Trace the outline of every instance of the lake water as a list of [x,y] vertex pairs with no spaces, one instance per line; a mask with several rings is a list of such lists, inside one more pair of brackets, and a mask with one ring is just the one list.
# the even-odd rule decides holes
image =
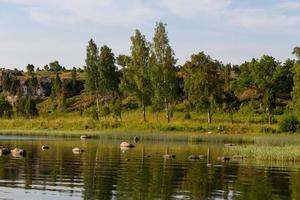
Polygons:
[[[137,144],[135,148],[128,151],[122,151],[119,146],[121,141],[113,140],[73,140],[33,138],[20,138],[0,137],[0,146],[19,147],[27,150],[27,155],[23,157],[14,157],[10,155],[0,157],[0,200],[18,199],[23,200],[48,200],[52,199],[67,200],[84,199],[88,200],[99,199],[136,199],[140,200],[155,199],[258,199],[266,200],[273,199],[300,199],[300,169],[298,163],[281,163],[259,162],[248,160],[224,162],[217,161],[217,157],[223,155],[223,145],[213,144],[192,144],[176,142],[142,142]],[[191,161],[186,158],[192,154],[206,154],[209,146],[210,150],[210,159]],[[72,153],[72,147],[79,147],[85,150],[83,154],[76,155]],[[167,152],[177,155],[174,160],[164,160],[163,155]],[[50,146],[49,150],[43,151],[40,147],[45,144]]]

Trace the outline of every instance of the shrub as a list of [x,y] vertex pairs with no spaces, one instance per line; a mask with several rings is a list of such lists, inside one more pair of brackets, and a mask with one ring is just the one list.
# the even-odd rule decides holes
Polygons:
[[272,128],[268,127],[264,127],[260,129],[260,132],[263,133],[272,133],[272,134],[276,133],[276,130]]
[[139,106],[139,104],[136,99],[131,97],[127,97],[127,98],[123,100],[122,104],[123,104],[125,110],[133,110],[138,108]]
[[92,119],[97,121],[98,119],[99,121],[99,116],[96,108],[94,106],[91,111],[91,115]]
[[188,113],[185,113],[183,118],[184,120],[188,120],[191,119],[191,115],[190,112],[186,112]]
[[279,125],[279,128],[281,132],[289,132],[293,133],[297,132],[297,131],[299,128],[299,121],[296,116],[288,116],[284,118]]

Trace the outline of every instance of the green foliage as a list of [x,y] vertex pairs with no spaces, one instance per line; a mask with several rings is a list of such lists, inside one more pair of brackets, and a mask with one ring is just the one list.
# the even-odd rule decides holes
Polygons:
[[99,65],[98,69],[99,71],[100,88],[99,94],[104,96],[107,95],[111,95],[113,92],[118,90],[119,78],[116,65],[115,64],[115,60],[114,55],[112,51],[108,46],[104,45],[105,46],[102,46],[100,50]]
[[84,111],[84,107],[82,106],[80,106],[79,109],[79,115],[82,116],[83,116]]
[[174,52],[169,44],[169,40],[167,34],[166,25],[161,22],[156,24],[155,32],[152,45],[153,47],[150,58],[151,71],[150,76],[154,93],[152,97],[152,103],[156,109],[160,109],[162,104],[165,109],[168,122],[171,120],[171,112],[170,108],[175,101],[177,96],[176,71],[175,65],[177,61],[174,57]]
[[2,90],[5,92],[9,92],[13,94],[17,91],[16,90],[14,83],[15,81],[12,75],[10,74],[12,73],[7,72],[9,73],[3,72],[2,75]]
[[217,61],[212,59],[208,56],[201,52],[197,54],[191,56],[191,61],[185,62],[184,69],[186,73],[184,85],[184,89],[187,96],[194,108],[199,111],[204,110],[208,112],[209,116],[208,122],[211,123],[211,115],[217,107],[218,108],[221,104],[221,98],[223,86],[222,78],[220,76],[221,64]]
[[62,71],[63,67],[60,65],[58,61],[54,61],[54,62],[49,63],[50,68],[48,69],[51,71],[53,71],[57,73],[57,72]]
[[94,106],[91,111],[91,115],[92,119],[98,121],[99,119],[99,115],[97,110]]
[[[132,44],[131,49],[131,57],[130,61],[125,61],[128,66],[123,69],[123,76],[121,82],[121,87],[125,94],[129,96],[134,96],[140,103],[144,110],[144,122],[146,119],[145,110],[146,106],[150,104],[150,99],[152,92],[150,77],[149,72],[149,52],[150,48],[144,36],[136,29],[135,35],[131,37]],[[130,59],[122,58],[128,60]]]
[[105,46],[101,47],[100,51],[100,55],[98,55],[99,51],[97,45],[91,39],[87,48],[86,67],[85,69],[86,75],[85,87],[86,91],[96,96],[96,100],[98,113],[100,113],[100,96],[104,97],[104,102],[106,106],[108,104],[107,100],[107,96],[112,95],[112,93],[118,91],[119,75],[115,64],[115,60],[114,55],[109,47],[105,45]]
[[283,132],[289,132],[294,133],[298,131],[300,127],[300,123],[297,117],[292,115],[286,117],[280,122],[279,127],[280,131]]
[[122,104],[125,110],[133,110],[138,108],[139,107],[139,103],[136,99],[135,97],[130,96],[128,97],[124,99],[123,98]]
[[17,109],[17,113],[19,116],[28,117],[34,117],[38,115],[38,110],[36,104],[36,103],[30,96],[26,96],[18,99],[16,107]]
[[86,63],[85,71],[86,75],[85,86],[86,91],[94,94],[98,94],[100,90],[100,82],[99,77],[100,77],[98,68],[99,64],[99,51],[97,46],[91,38],[87,47],[86,60],[85,59]]
[[13,113],[13,108],[9,102],[1,98],[0,101],[0,117],[6,117],[11,118]]
[[77,72],[75,67],[73,67],[72,72],[72,79],[71,77],[72,81],[72,90],[75,91],[76,90],[76,86]]
[[263,95],[260,99],[261,103],[269,119],[269,123],[271,123],[273,112],[276,107],[276,101],[278,100],[279,96],[284,94],[288,97],[292,87],[291,81],[284,81],[289,80],[292,74],[291,69],[292,61],[288,60],[283,66],[271,56],[264,55],[258,60],[254,59],[250,62],[245,62],[241,67],[241,75],[238,77],[236,86],[238,86],[237,90],[241,90],[249,88],[253,88]]
[[116,63],[120,66],[124,68],[129,65],[129,64],[131,61],[131,57],[130,57],[126,55],[119,55],[116,59]]
[[59,96],[60,96],[62,88],[62,82],[58,73],[56,73],[56,75],[53,81],[51,89],[51,96],[53,100]]
[[192,118],[190,112],[186,112],[188,113],[185,113],[183,119],[186,120],[190,120]]
[[45,71],[49,71],[50,70],[49,65],[45,65],[44,68]]
[[101,117],[105,117],[109,116],[110,112],[110,110],[109,106],[105,106],[107,105],[103,106],[100,108],[100,115]]
[[28,74],[29,75],[31,75],[34,71],[34,67],[35,69],[34,65],[30,64],[29,63],[26,67]]
[[298,47],[296,47],[293,52],[297,57],[298,59],[294,66],[294,79],[293,77],[294,82],[294,86],[292,95],[293,97],[293,107],[296,113],[300,114],[300,48]]
[[120,120],[122,119],[121,114],[122,116],[122,102],[120,98],[121,97],[116,97],[116,99],[115,97],[110,105],[110,110],[113,116],[116,120],[120,119]]

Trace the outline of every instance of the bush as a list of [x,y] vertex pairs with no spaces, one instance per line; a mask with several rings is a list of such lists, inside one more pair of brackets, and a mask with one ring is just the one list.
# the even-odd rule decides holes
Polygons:
[[275,129],[268,127],[264,127],[260,129],[260,132],[263,133],[270,133],[274,134],[277,133]]
[[97,109],[94,107],[93,107],[91,111],[91,115],[92,119],[97,121],[98,119],[99,121],[99,117]]
[[299,121],[296,116],[288,116],[283,119],[279,125],[279,128],[281,132],[289,132],[294,133],[298,131],[299,127]]
[[191,115],[188,111],[187,114],[186,112],[183,118],[185,120],[187,120],[191,119]]
[[125,110],[133,110],[139,108],[139,104],[136,99],[131,97],[127,97],[127,98],[123,100],[122,104],[123,104]]

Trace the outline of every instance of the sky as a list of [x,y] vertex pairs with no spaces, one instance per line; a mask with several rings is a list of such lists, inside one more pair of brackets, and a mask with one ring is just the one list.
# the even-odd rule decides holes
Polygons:
[[274,56],[277,60],[282,61],[288,58],[293,58],[292,52],[293,48],[300,45],[300,0],[0,0],[0,67],[25,69],[27,64],[33,64],[37,67],[42,67],[50,62],[57,60],[67,68],[83,66],[85,62],[86,48],[88,42],[92,37],[99,46],[108,45],[116,55],[130,53],[130,37],[137,28],[145,35],[148,41],[152,41],[155,24],[159,21],[166,23],[171,45],[175,52],[179,64],[183,64],[189,59],[191,55],[202,51],[214,58],[220,60],[224,63],[240,64],[247,60],[260,57],[266,54]]

